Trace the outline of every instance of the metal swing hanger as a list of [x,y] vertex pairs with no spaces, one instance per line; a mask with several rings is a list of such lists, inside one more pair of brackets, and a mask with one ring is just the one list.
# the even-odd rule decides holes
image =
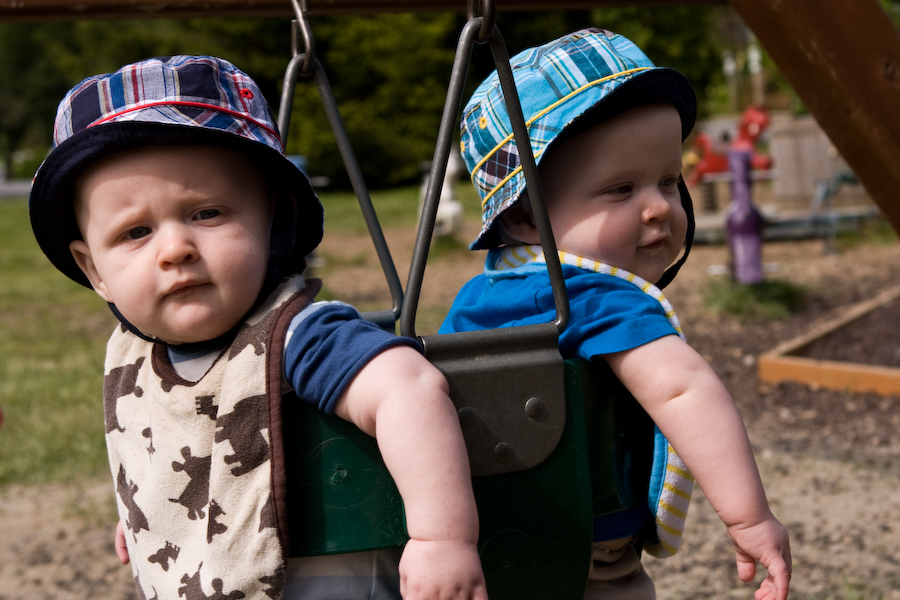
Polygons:
[[396,322],[400,317],[403,300],[403,292],[401,283],[359,166],[341,118],[333,91],[321,63],[317,60],[315,43],[308,17],[310,0],[291,0],[296,18],[292,23],[292,58],[286,70],[278,116],[278,126],[286,142],[290,122],[295,88],[299,77],[313,76],[330,125],[381,265],[392,297],[392,309],[367,312],[362,315],[365,319],[378,324],[381,328],[391,332],[395,332]]
[[450,396],[458,412],[473,475],[483,476],[522,471],[538,466],[554,454],[565,428],[567,407],[564,364],[558,345],[559,334],[567,325],[569,309],[562,271],[547,214],[526,125],[515,86],[504,41],[494,22],[492,0],[484,0],[484,16],[474,16],[478,5],[470,0],[468,8],[469,20],[463,28],[457,48],[414,251],[401,318],[401,335],[415,337],[415,318],[440,195],[458,117],[472,49],[476,43],[489,43],[504,94],[516,144],[518,148],[552,285],[556,314],[554,321],[541,324],[423,336],[419,336],[426,357],[445,375],[450,387]]
[[[558,334],[566,328],[569,316],[568,298],[556,245],[552,232],[528,132],[511,69],[508,51],[501,34],[495,23],[494,0],[467,0],[467,21],[461,33],[457,48],[430,173],[402,310],[401,335],[415,337],[415,318],[423,281],[426,261],[433,234],[440,195],[447,168],[450,150],[460,112],[466,77],[474,45],[488,43],[503,92],[531,203],[552,286],[556,312],[554,323]],[[480,7],[483,16],[476,16]]]

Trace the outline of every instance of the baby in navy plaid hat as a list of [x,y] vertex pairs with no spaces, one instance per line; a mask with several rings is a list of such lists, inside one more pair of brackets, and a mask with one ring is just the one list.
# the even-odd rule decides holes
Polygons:
[[[102,296],[121,322],[108,343],[104,384],[106,438],[120,517],[115,546],[123,563],[131,562],[139,598],[251,598],[356,599],[443,598],[487,599],[476,545],[478,524],[465,448],[444,377],[421,356],[417,342],[383,332],[347,304],[313,300],[322,283],[301,277],[305,258],[322,239],[323,210],[306,177],[286,158],[274,119],[255,82],[228,62],[212,57],[177,56],[143,61],[81,82],[61,102],[55,124],[54,148],[36,175],[30,200],[32,226],[43,251],[63,273]],[[291,518],[299,504],[319,502],[289,486],[293,474],[306,467],[286,453],[297,424],[287,417],[304,401],[349,421],[377,439],[378,448],[403,497],[409,541],[401,558],[399,548],[314,557],[295,557],[288,531],[298,531]]]
[[[726,526],[735,549],[739,578],[752,581],[758,560],[769,570],[755,598],[787,599],[792,564],[786,530],[771,513],[743,423],[730,396],[707,362],[686,344],[676,314],[660,289],[672,279],[687,255],[693,233],[692,203],[681,177],[681,144],[695,123],[696,101],[691,85],[680,72],[657,67],[625,37],[591,27],[521,53],[510,60],[569,294],[570,319],[559,340],[562,356],[605,362],[656,424],[647,507],[594,516],[594,544],[585,598],[655,598],[654,584],[642,569],[636,542],[657,558],[677,552],[695,477]],[[464,285],[439,332],[443,333],[552,322],[556,311],[545,260],[497,72],[479,86],[464,110],[461,128],[462,153],[483,203],[483,227],[471,248],[488,250],[485,272]]]

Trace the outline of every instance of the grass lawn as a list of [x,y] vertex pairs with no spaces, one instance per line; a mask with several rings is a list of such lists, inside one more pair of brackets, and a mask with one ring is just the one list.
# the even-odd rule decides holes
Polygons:
[[[0,201],[0,381],[0,404],[6,417],[0,431],[0,484],[72,481],[104,474],[107,467],[101,397],[105,343],[117,322],[103,302],[92,291],[78,286],[59,273],[42,254],[31,232],[26,199]],[[410,187],[371,194],[382,227],[415,227],[418,188]],[[357,234],[367,230],[353,193],[323,193],[322,197],[329,229]]]
[[106,467],[102,405],[99,400],[102,387],[104,347],[115,321],[103,302],[91,291],[73,283],[56,271],[40,251],[32,235],[25,200],[0,201],[0,369],[0,403],[6,417],[0,433],[0,484],[72,480],[96,474]]

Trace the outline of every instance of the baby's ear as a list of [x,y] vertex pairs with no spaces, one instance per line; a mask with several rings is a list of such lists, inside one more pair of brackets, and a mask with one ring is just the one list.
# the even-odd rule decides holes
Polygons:
[[99,274],[94,264],[90,250],[87,244],[81,240],[73,240],[69,246],[70,250],[77,265],[88,279],[96,293],[107,302],[114,302],[109,297],[102,279]]
[[518,201],[504,211],[499,217],[499,223],[503,234],[516,242],[528,244],[540,244],[540,239],[527,195],[523,194]]

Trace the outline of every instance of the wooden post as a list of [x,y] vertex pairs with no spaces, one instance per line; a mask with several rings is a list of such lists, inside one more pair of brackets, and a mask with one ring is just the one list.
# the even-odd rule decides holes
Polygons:
[[802,100],[883,212],[895,230],[900,231],[900,72],[900,33],[876,0],[731,0],[732,4],[769,53]]

